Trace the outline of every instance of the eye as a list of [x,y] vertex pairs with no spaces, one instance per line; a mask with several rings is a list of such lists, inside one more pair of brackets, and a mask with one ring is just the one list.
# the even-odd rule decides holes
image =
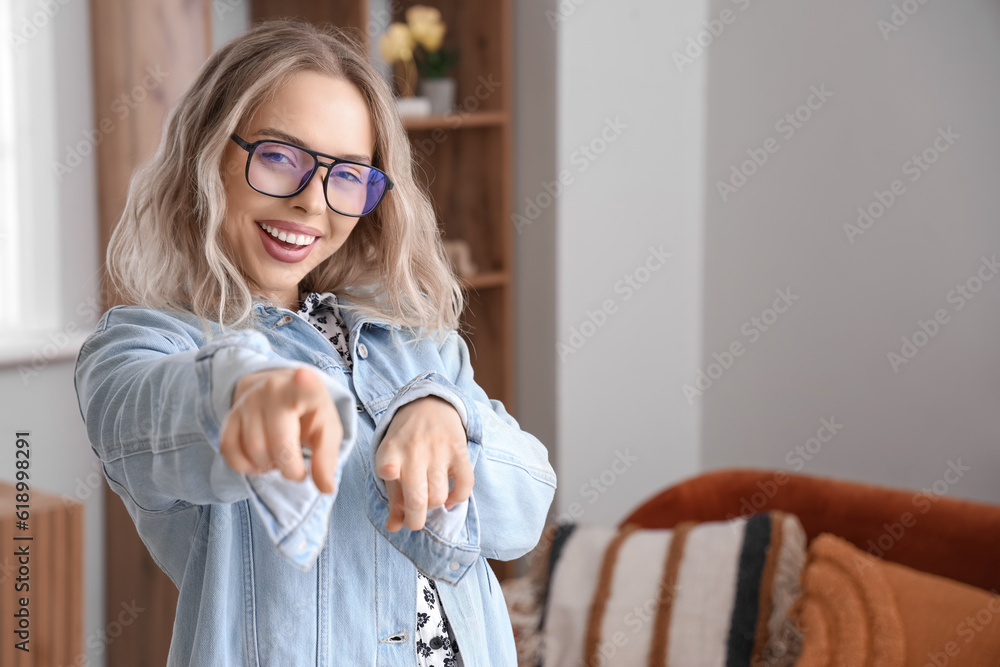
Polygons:
[[350,171],[342,171],[337,174],[338,178],[340,178],[351,183],[356,184],[361,184],[361,181],[357,173]]
[[366,179],[366,170],[356,166],[344,164],[340,164],[334,170],[330,177],[337,179],[341,185],[362,185]]
[[264,164],[275,167],[284,166],[295,168],[297,165],[297,151],[279,144],[262,144],[257,148],[256,155]]

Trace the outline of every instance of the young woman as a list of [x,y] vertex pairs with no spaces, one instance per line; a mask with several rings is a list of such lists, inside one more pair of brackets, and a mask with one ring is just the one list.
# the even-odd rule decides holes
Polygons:
[[168,665],[466,665],[516,665],[512,632],[500,587],[485,559],[511,560],[528,552],[539,539],[557,483],[545,449],[475,383],[466,344],[456,329],[464,297],[447,263],[428,195],[415,182],[408,139],[396,115],[390,91],[358,44],[342,33],[289,22],[263,23],[215,53],[171,112],[158,153],[133,176],[125,211],[108,246],[107,264],[117,290],[131,305],[110,308],[79,352],[75,387],[93,448],[153,557],[180,590]]

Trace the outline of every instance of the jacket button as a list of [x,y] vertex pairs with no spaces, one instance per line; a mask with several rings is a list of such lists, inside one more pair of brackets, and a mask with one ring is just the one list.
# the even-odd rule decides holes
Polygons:
[[366,347],[363,343],[359,343],[358,348],[358,354],[361,359],[366,359],[368,355],[368,352]]
[[460,563],[457,561],[452,561],[449,566],[449,568],[453,571],[458,570],[460,567]]

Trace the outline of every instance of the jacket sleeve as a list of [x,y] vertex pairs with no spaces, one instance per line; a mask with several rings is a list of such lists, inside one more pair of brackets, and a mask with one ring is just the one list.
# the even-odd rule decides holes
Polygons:
[[[378,531],[431,577],[456,584],[481,556],[499,560],[512,560],[530,551],[539,541],[556,488],[556,476],[548,460],[547,449],[537,438],[522,430],[500,401],[491,399],[474,380],[467,343],[453,330],[439,348],[446,372],[427,371],[418,375],[398,391],[378,420],[372,438],[368,471],[370,478],[367,506],[370,519]],[[426,395],[435,395],[447,400],[458,410],[466,429],[475,479],[472,494],[468,500],[447,511],[443,506],[429,511],[425,527],[418,532],[403,528],[393,534],[384,530],[389,511],[384,481],[374,475],[376,451],[395,413],[402,406]]]
[[[171,511],[190,505],[222,504],[251,500],[279,551],[298,569],[309,570],[325,543],[330,511],[336,494],[321,494],[309,475],[302,483],[285,479],[277,469],[261,475],[246,475],[232,470],[219,452],[219,436],[237,380],[250,373],[277,368],[295,368],[308,365],[282,358],[273,351],[266,337],[258,331],[239,331],[220,336],[198,349],[180,320],[164,312],[144,308],[116,307],[105,313],[93,334],[83,343],[75,368],[75,389],[92,448],[101,461],[110,484],[127,505],[151,513]],[[336,475],[338,489],[343,466],[355,442],[357,417],[353,395],[331,377],[318,370],[340,415],[344,433]]]

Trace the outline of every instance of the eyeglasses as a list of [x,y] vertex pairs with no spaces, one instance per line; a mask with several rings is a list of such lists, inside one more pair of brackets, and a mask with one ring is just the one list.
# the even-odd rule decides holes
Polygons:
[[[393,186],[386,173],[370,165],[342,159],[278,140],[264,140],[248,143],[234,133],[230,138],[248,153],[245,175],[248,183],[256,191],[273,197],[286,198],[294,196],[304,189],[320,166],[327,167],[327,173],[323,180],[326,201],[331,209],[345,216],[358,217],[371,213]],[[328,158],[330,162],[322,162],[319,157]]]

